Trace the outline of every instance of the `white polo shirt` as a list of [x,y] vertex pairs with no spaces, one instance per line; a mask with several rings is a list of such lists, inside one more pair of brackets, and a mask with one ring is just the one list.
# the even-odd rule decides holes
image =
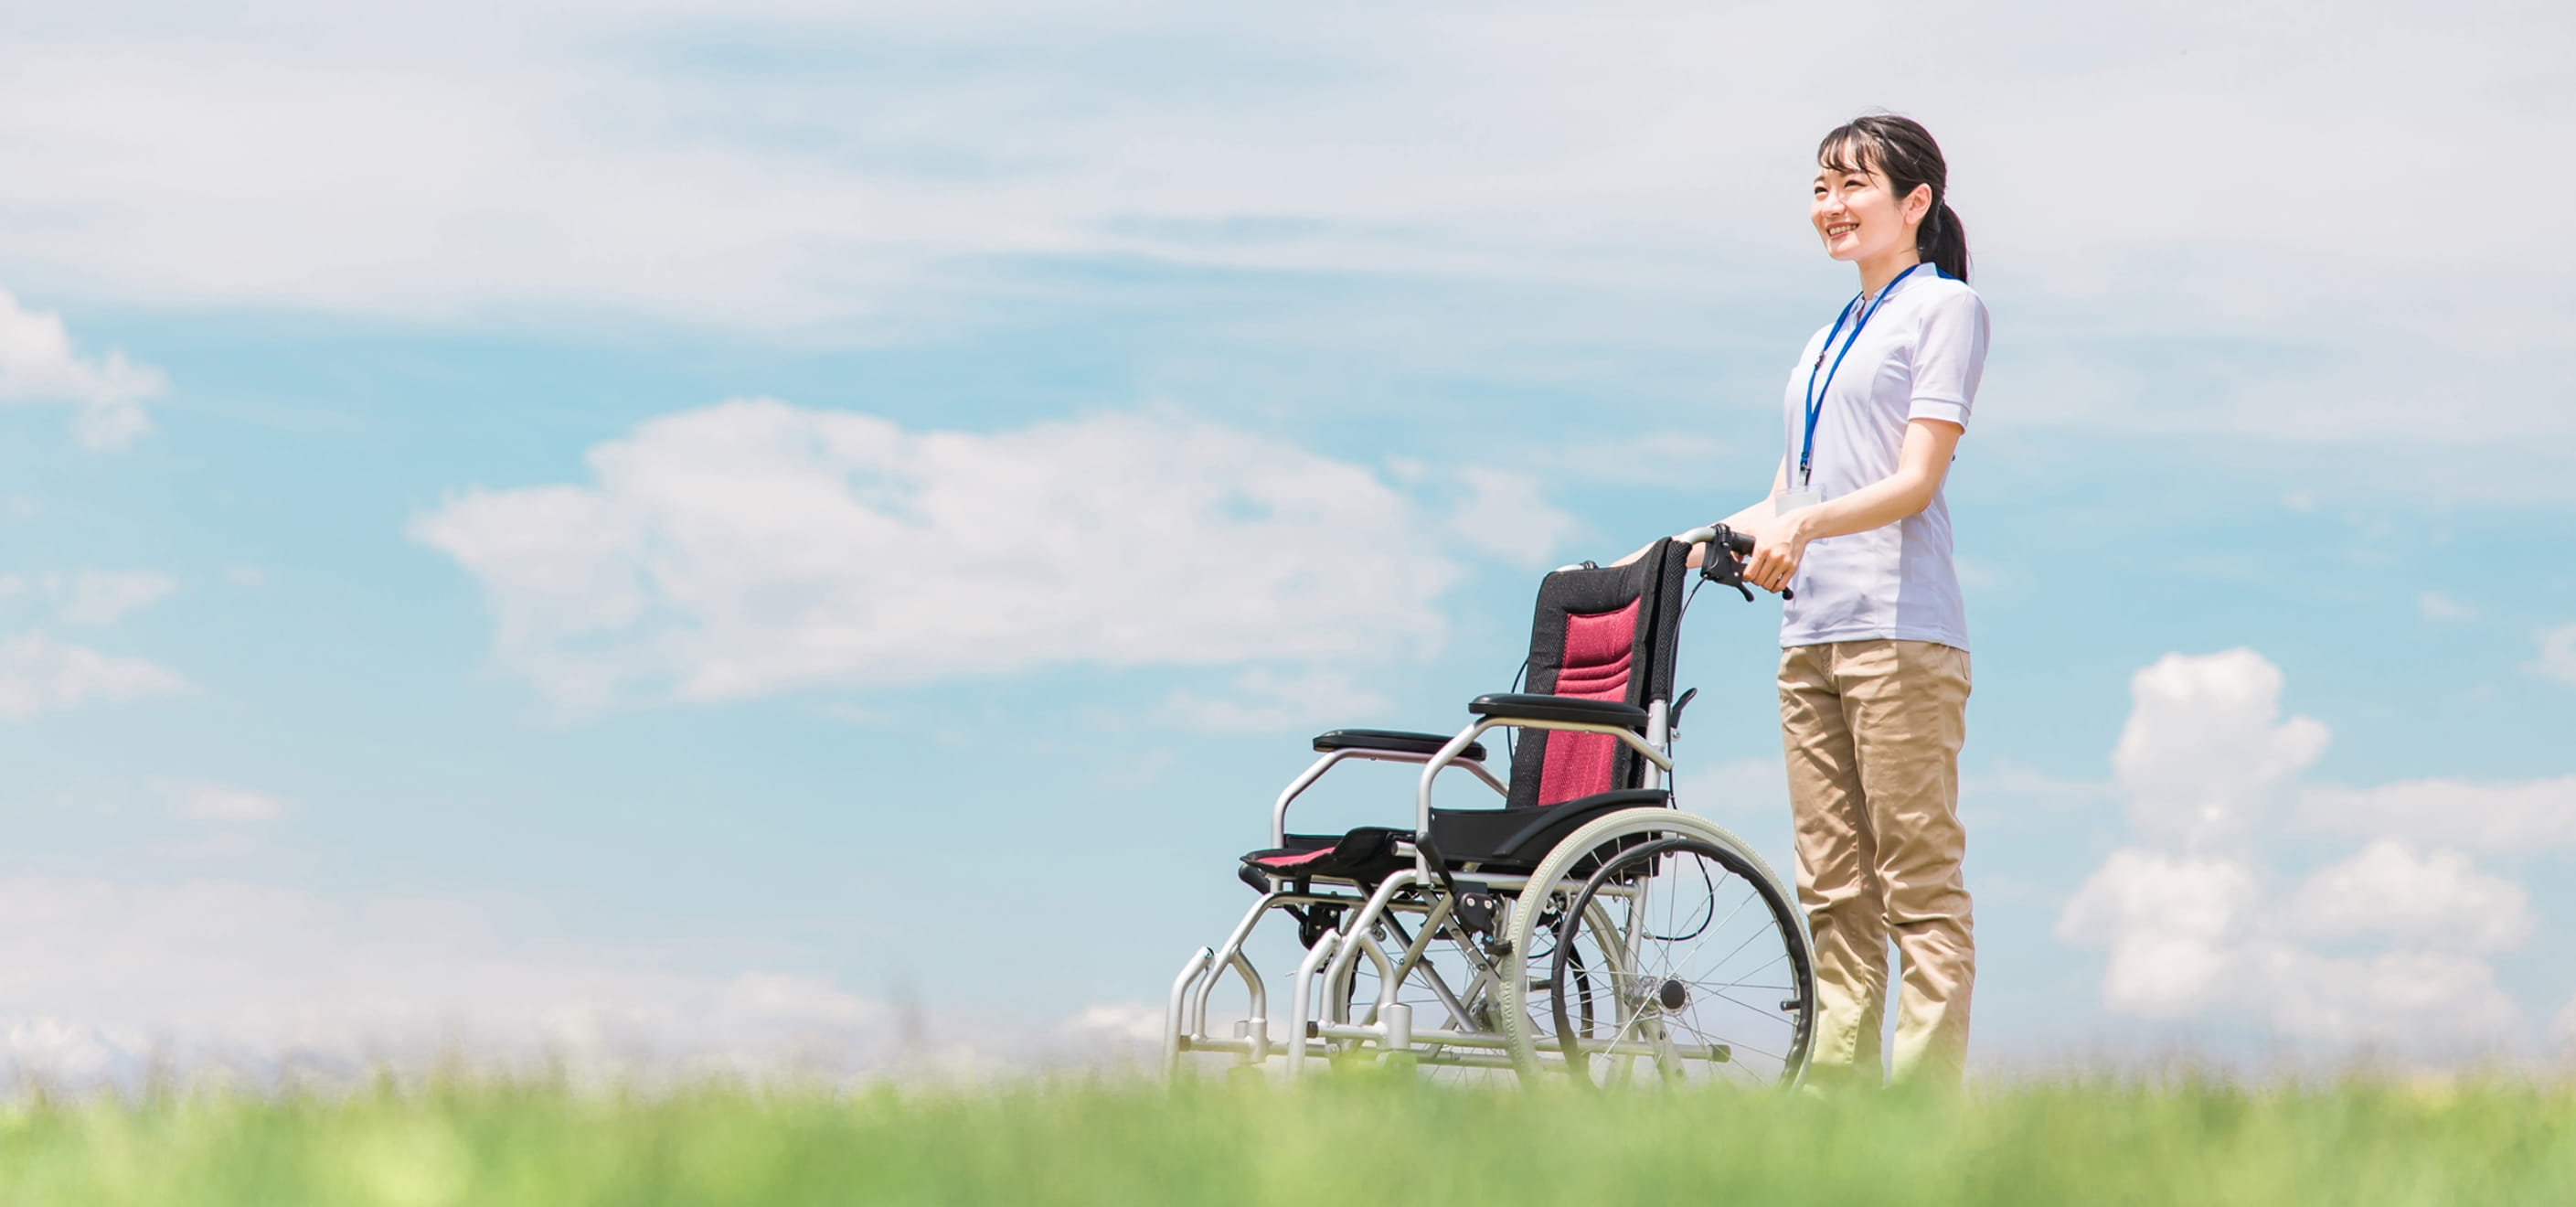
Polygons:
[[[1990,321],[1982,301],[1969,286],[1927,263],[1894,284],[1833,372],[1850,324],[1825,347],[1830,324],[1814,333],[1791,372],[1786,395],[1788,490],[1797,491],[1810,369],[1825,357],[1814,381],[1822,399],[1814,438],[1811,485],[1830,501],[1894,474],[1908,420],[1927,417],[1967,426],[1987,350]],[[1968,649],[1963,601],[1953,560],[1951,528],[1944,491],[1937,491],[1924,511],[1879,529],[1813,541],[1792,583],[1796,598],[1783,605],[1782,647],[1868,639],[1924,640]]]

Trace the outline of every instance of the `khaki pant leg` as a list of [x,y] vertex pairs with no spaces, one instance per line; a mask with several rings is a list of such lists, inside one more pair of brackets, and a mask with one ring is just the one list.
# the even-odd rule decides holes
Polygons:
[[1887,982],[1887,935],[1858,760],[1844,702],[1831,674],[1831,646],[1809,646],[1784,649],[1778,678],[1785,758],[1794,825],[1798,891],[1812,934],[1817,996],[1811,1052],[1812,1077],[1817,1084],[1838,1084],[1855,1079],[1875,1085],[1881,1077],[1880,1039]]
[[1957,811],[1957,762],[1964,740],[1964,712],[1971,685],[1968,654],[1944,644],[1916,641],[1845,642],[1837,669],[1853,732],[1874,847],[1876,881],[1882,888],[1886,921],[1897,948],[1901,970],[1897,1026],[1891,1063],[1895,1080],[1955,1086],[1966,1055],[1975,968],[1972,907],[1964,882],[1965,835]]

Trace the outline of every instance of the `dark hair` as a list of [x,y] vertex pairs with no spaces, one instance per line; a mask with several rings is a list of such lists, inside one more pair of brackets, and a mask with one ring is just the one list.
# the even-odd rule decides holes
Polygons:
[[1900,205],[1919,186],[1929,186],[1932,206],[1917,228],[1917,252],[1942,272],[1963,281],[1969,278],[1970,259],[1964,226],[1946,201],[1946,163],[1936,141],[1918,121],[1891,114],[1875,114],[1860,117],[1828,133],[1818,147],[1818,165],[1836,171],[1877,171],[1887,179]]

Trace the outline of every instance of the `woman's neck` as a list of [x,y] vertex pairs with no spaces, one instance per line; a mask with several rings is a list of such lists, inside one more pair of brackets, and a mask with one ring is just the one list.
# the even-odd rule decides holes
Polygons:
[[1914,248],[1903,248],[1860,262],[1859,267],[1862,292],[1865,298],[1875,299],[1887,284],[1909,268],[1922,263],[1919,253]]

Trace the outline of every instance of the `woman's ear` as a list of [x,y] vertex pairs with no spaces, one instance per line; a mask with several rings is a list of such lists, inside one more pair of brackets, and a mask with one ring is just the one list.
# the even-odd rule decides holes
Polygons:
[[1902,216],[1907,225],[1916,226],[1928,218],[1932,208],[1932,192],[1928,184],[1919,184],[1906,197],[1903,204]]

